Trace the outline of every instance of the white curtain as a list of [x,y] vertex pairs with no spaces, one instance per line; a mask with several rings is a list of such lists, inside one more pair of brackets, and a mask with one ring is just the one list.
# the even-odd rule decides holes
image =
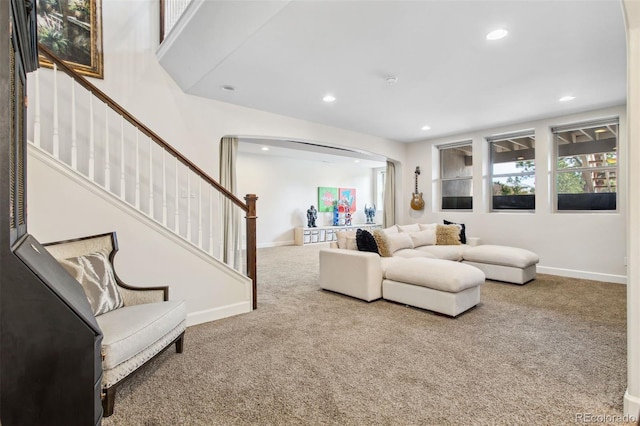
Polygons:
[[384,206],[383,225],[385,228],[396,224],[395,213],[395,200],[396,196],[395,191],[396,186],[395,169],[395,165],[391,161],[387,161],[387,166],[385,179],[384,200]]
[[[241,246],[240,241],[241,230],[240,213],[239,209],[233,202],[222,196],[221,204],[222,212],[222,261],[237,270],[239,270],[241,262],[239,250]],[[236,170],[236,163],[238,144],[238,139],[230,137],[222,137],[220,145],[220,184],[236,196],[237,185]]]

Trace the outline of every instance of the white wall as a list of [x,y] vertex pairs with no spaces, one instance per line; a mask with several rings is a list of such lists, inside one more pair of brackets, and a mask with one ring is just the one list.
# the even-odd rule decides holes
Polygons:
[[[237,161],[238,189],[240,194],[255,191],[260,196],[257,204],[258,224],[257,240],[259,247],[293,244],[295,227],[307,226],[306,211],[310,205],[318,206],[318,186],[356,188],[356,212],[352,216],[353,224],[365,223],[366,219],[363,211],[365,203],[370,206],[374,203],[373,180],[372,169],[355,165],[351,167],[314,161],[272,156],[263,156],[245,153],[239,153]],[[332,225],[332,213],[318,212],[317,226]]]
[[195,324],[251,311],[251,281],[246,277],[227,268],[205,255],[196,254],[197,250],[178,240],[170,231],[162,231],[161,227],[116,198],[109,195],[82,178],[74,178],[67,168],[50,160],[30,146],[28,161],[28,220],[29,232],[42,242],[58,241],[116,231],[119,244],[119,251],[114,261],[117,273],[123,281],[131,285],[145,287],[169,285],[171,299],[184,299],[187,305],[188,325]]
[[[423,212],[405,209],[404,222],[441,222],[443,218],[467,224],[468,235],[481,238],[484,244],[504,244],[533,250],[541,256],[538,272],[624,283],[626,279],[626,268],[623,261],[626,256],[627,178],[626,158],[628,150],[626,131],[626,112],[624,107],[615,107],[596,111],[484,130],[433,140],[415,143],[408,146],[407,158],[415,159],[415,164],[407,164],[403,177],[406,189],[411,187],[415,175],[409,171],[416,165],[420,165],[422,172],[419,178],[419,184],[427,205]],[[550,177],[551,171],[552,139],[549,127],[611,116],[620,116],[619,154],[621,159],[620,164],[618,213],[554,213]],[[535,128],[536,136],[536,213],[520,212],[490,212],[490,188],[488,174],[488,145],[484,138],[491,135]],[[439,212],[439,163],[437,146],[464,140],[473,140],[474,189],[473,212]],[[411,195],[408,190],[402,203],[409,205]]]

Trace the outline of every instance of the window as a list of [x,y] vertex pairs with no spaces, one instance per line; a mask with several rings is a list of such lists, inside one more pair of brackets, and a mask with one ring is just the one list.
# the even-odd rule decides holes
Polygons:
[[473,183],[472,178],[473,173],[472,160],[472,142],[466,142],[438,147],[440,156],[441,197],[441,209],[446,210],[472,210]]
[[494,136],[486,138],[490,146],[491,169],[492,211],[511,210],[535,210],[535,138],[533,130],[505,135]]
[[617,188],[618,166],[617,152],[618,138],[618,118],[552,128],[555,152],[555,183],[556,211],[585,211],[602,210],[615,211],[617,207]]

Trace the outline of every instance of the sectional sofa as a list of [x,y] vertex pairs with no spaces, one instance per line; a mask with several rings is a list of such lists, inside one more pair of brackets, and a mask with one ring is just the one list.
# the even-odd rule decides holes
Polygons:
[[[376,232],[377,252],[365,251],[356,237],[355,231],[338,233],[338,240],[328,248],[320,249],[320,288],[369,301],[384,298],[453,316],[457,316],[480,302],[480,286],[486,279],[522,284],[535,279],[538,256],[533,252],[519,248],[494,245],[479,245],[479,239],[468,238],[462,233],[459,225],[413,224],[401,226],[397,225]],[[441,230],[446,234],[443,240]],[[452,235],[454,227],[458,230]]]

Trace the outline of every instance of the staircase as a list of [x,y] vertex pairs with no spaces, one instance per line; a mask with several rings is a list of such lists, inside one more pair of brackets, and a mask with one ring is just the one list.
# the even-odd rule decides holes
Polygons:
[[[39,158],[56,163],[58,168],[109,200],[131,210],[165,234],[220,267],[231,269],[250,280],[252,289],[252,308],[257,309],[256,283],[256,195],[248,194],[244,202],[231,193],[91,83],[68,66],[45,47],[40,45],[40,54],[52,63],[53,70],[41,69],[29,77],[31,89],[29,131],[30,151]],[[228,252],[221,229],[243,215],[247,220],[234,222],[244,224],[233,232],[246,235],[245,244],[232,250],[243,261],[234,263],[233,256],[224,263],[221,259],[223,253]]]

